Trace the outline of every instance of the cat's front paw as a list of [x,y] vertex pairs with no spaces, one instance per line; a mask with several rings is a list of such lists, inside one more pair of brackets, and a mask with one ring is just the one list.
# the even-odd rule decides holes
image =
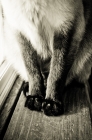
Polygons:
[[31,110],[41,111],[42,107],[42,103],[44,99],[44,97],[43,96],[38,94],[39,95],[34,94],[33,96],[29,94],[29,84],[27,81],[23,86],[23,90],[24,94],[26,97],[27,98],[25,103],[25,107],[27,107]]
[[29,95],[28,97],[27,95],[27,99],[25,103],[25,107],[27,107],[31,110],[41,111],[42,107],[43,98],[39,96],[33,96]]
[[43,102],[42,107],[45,115],[50,116],[57,116],[63,114],[64,112],[63,104],[59,102],[51,101],[53,100],[47,100],[47,99]]

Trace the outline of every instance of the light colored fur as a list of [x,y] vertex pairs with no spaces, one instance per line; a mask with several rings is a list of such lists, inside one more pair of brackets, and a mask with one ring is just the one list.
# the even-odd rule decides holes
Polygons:
[[81,13],[81,10],[82,4],[80,0],[75,1],[73,0],[1,0],[1,5],[3,6],[4,16],[4,25],[2,24],[3,27],[0,27],[4,29],[2,33],[4,42],[3,47],[4,45],[4,50],[6,54],[7,58],[14,66],[20,74],[25,80],[28,80],[26,69],[24,64],[23,59],[21,54],[20,45],[17,38],[17,33],[20,32],[31,42],[34,48],[40,56],[44,59],[48,58],[53,52],[53,41],[54,33],[57,32],[61,31],[64,35],[66,35],[68,30],[72,24],[73,21],[76,16],[77,12],[77,10],[79,10],[78,12]]

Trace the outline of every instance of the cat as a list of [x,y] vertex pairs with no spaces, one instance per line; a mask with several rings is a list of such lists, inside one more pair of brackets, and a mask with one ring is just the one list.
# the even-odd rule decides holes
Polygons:
[[69,92],[68,87],[76,86],[76,93],[80,88],[80,94],[85,91],[86,95],[86,88],[88,91],[88,80],[91,74],[92,62],[92,1],[90,0],[58,0],[14,0],[0,0],[1,12],[0,16],[2,17],[2,22],[1,26],[3,39],[2,39],[4,51],[7,58],[12,63],[14,67],[25,81],[27,82],[25,87],[27,88],[28,92],[27,98],[25,104],[29,109],[39,111],[43,110],[44,114],[51,116],[56,116],[64,113],[64,109],[62,97],[65,92]]

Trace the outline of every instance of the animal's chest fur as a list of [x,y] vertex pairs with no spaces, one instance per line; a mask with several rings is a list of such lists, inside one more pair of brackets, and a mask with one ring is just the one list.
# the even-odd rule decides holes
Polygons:
[[74,16],[74,14],[70,14],[75,12],[74,8],[71,3],[72,3],[72,0],[71,1],[71,2],[60,0],[57,1],[57,0],[34,0],[33,1],[27,0],[22,0],[22,2],[19,1],[21,0],[16,0],[14,3],[14,0],[2,0],[2,3],[3,5],[6,18],[8,17],[7,21],[15,30],[20,32],[30,41],[32,45],[39,55],[45,59],[53,53],[53,43],[54,33],[57,32],[61,31],[62,33],[66,34],[66,33],[68,29],[71,25],[71,21],[73,20]]

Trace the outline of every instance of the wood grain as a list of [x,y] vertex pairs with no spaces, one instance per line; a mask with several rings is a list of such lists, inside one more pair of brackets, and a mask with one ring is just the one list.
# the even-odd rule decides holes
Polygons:
[[16,80],[14,85],[10,93],[9,94],[9,95],[4,106],[3,105],[3,109],[0,113],[0,138],[1,140],[6,130],[8,125],[11,118],[11,116],[13,112],[19,97],[20,93],[19,93],[21,89],[23,82],[23,80],[22,79],[18,77]]
[[28,108],[24,107],[25,101],[26,99],[22,92],[17,105],[10,123],[4,138],[4,140],[92,140],[92,131],[90,117],[89,113],[89,109],[87,105],[86,98],[84,95],[73,94],[68,96],[66,94],[65,103],[65,112],[63,115],[56,117],[49,117],[43,114],[45,113],[42,112],[30,111]]

